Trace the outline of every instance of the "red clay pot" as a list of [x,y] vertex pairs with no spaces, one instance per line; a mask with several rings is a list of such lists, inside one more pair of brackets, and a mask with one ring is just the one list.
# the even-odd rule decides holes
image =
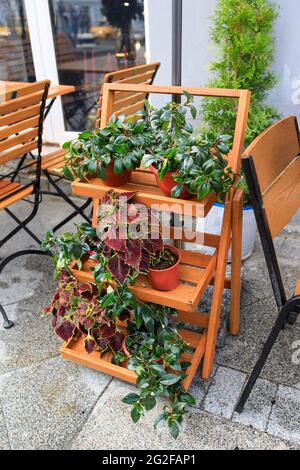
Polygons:
[[[150,168],[153,173],[154,173],[157,185],[163,191],[166,196],[171,197],[171,192],[172,190],[177,184],[174,180],[172,176],[173,175],[177,173],[178,172],[167,172],[163,179],[161,180],[158,175],[158,171],[155,167],[151,166]],[[190,193],[186,187],[184,187],[181,193],[180,198],[181,199],[190,199],[192,198],[192,194]]]
[[164,291],[172,291],[178,286],[179,282],[179,273],[180,253],[177,248],[170,245],[164,245],[164,247],[169,249],[177,255],[178,261],[172,266],[166,269],[162,270],[157,270],[150,267],[148,274],[150,283],[153,288],[157,290]]
[[126,184],[130,181],[131,177],[132,171],[131,171],[124,169],[122,174],[115,174],[114,171],[114,162],[112,161],[105,169],[107,175],[107,179],[101,179],[104,185],[111,187],[117,187],[122,186]]

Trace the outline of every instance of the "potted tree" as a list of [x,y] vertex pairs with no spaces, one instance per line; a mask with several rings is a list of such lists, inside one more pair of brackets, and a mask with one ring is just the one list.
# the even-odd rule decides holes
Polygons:
[[141,120],[137,121],[130,120],[125,122],[125,115],[118,118],[112,116],[108,124],[105,128],[92,131],[86,131],[80,134],[77,139],[64,143],[63,148],[69,150],[65,158],[66,163],[63,169],[64,174],[67,178],[73,180],[75,176],[83,180],[87,180],[92,177],[99,177],[105,185],[112,187],[122,186],[130,181],[132,170],[140,166],[140,162],[144,154],[143,149],[145,137],[145,122]]
[[[246,0],[218,0],[215,12],[212,18],[211,40],[218,53],[217,59],[209,64],[214,77],[208,83],[209,87],[247,89],[251,91],[251,99],[245,141],[246,147],[262,132],[280,117],[278,111],[266,102],[267,95],[277,82],[277,77],[272,71],[271,66],[273,61],[275,46],[272,31],[276,19],[278,15],[278,5],[268,0],[255,0],[250,2]],[[217,134],[226,134],[233,135],[235,127],[236,105],[235,100],[223,99],[217,100],[206,98],[202,101],[201,114],[204,129]],[[244,195],[242,256],[244,260],[250,256],[253,250],[256,232],[256,223],[246,184],[242,182]],[[206,226],[215,233],[219,233],[220,221],[222,217],[223,206],[221,201],[213,207],[206,221]]]

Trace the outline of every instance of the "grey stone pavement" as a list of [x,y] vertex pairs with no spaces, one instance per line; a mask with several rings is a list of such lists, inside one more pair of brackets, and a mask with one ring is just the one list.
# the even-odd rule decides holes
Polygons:
[[[224,334],[219,343],[224,345],[217,350],[215,369],[209,382],[203,382],[198,371],[190,390],[197,399],[197,405],[191,409],[179,438],[175,442],[164,429],[154,432],[153,420],[163,405],[163,401],[136,425],[131,422],[129,407],[121,402],[121,398],[135,387],[129,384],[61,359],[58,350],[60,342],[52,332],[49,318],[40,316],[41,309],[49,300],[55,287],[52,277],[53,269],[48,257],[35,256],[19,258],[6,267],[0,278],[0,300],[15,323],[15,327],[7,331],[0,326],[0,449],[175,449],[300,449],[300,366],[293,363],[292,354],[299,361],[300,355],[294,348],[300,349],[300,323],[283,331],[265,367],[243,414],[234,414],[234,408],[241,390],[276,317],[276,310],[260,245],[257,241],[254,253],[243,265],[243,283],[241,320],[241,333],[235,337]],[[300,211],[275,243],[288,292],[292,293],[296,280],[300,275],[299,257],[300,243]],[[45,197],[38,215],[31,226],[41,238],[46,230],[64,217],[68,210],[64,203],[52,197]],[[34,247],[34,242],[22,232],[1,249],[0,257],[23,247]],[[13,225],[2,210],[0,217],[1,235],[10,230]],[[22,201],[16,205],[15,213],[24,216],[29,205]],[[228,291],[224,297],[224,316],[228,313],[230,297]],[[209,302],[209,291],[202,302]]]

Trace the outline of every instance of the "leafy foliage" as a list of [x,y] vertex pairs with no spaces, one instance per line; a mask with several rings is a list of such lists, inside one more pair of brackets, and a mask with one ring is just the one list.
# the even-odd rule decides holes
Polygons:
[[[135,371],[138,377],[137,379],[138,393],[131,393],[123,398],[123,402],[132,406],[131,413],[132,420],[136,422],[148,411],[155,407],[157,397],[164,397],[169,399],[168,405],[164,408],[163,414],[159,415],[155,422],[155,427],[164,423],[168,425],[171,434],[174,438],[178,437],[183,418],[187,411],[187,406],[195,404],[195,400],[183,387],[182,383],[186,375],[185,371],[190,364],[181,360],[182,353],[191,353],[191,349],[181,337],[178,331],[180,324],[176,325],[170,318],[177,316],[174,310],[152,304],[141,304],[139,307],[140,323],[130,322],[127,329],[128,333],[125,340],[129,353],[128,368]],[[121,354],[117,359],[121,361],[127,358]]]
[[197,136],[193,136],[193,128],[186,118],[187,110],[190,109],[192,117],[196,117],[196,109],[193,103],[193,97],[185,91],[186,102],[182,104],[170,103],[158,110],[147,104],[147,118],[150,128],[149,132],[152,133],[152,139],[147,139],[150,143],[142,160],[142,166],[147,167],[153,165],[158,171],[158,178],[163,179],[167,172],[175,172],[172,176],[176,183],[171,193],[172,197],[179,198],[185,187],[200,200],[210,193],[226,193],[234,182],[233,174],[228,166],[228,162],[225,158],[229,151],[228,143],[232,138],[228,135],[222,135],[218,137],[212,132],[205,132]]
[[[245,144],[246,146],[275,120],[280,117],[277,110],[266,104],[265,100],[269,91],[273,88],[277,81],[276,75],[269,70],[272,63],[274,54],[274,40],[272,34],[273,24],[278,15],[278,8],[274,3],[267,0],[218,0],[216,10],[212,20],[211,39],[218,53],[217,59],[209,65],[215,77],[207,84],[212,87],[223,88],[249,89],[252,93]],[[202,116],[206,128],[217,135],[222,134],[233,134],[235,126],[237,103],[233,100],[225,98],[204,98],[202,109]]]
[[97,176],[103,179],[107,178],[106,168],[113,163],[114,174],[121,174],[126,170],[132,170],[139,166],[144,153],[142,149],[145,144],[145,124],[142,120],[125,122],[125,116],[116,117],[112,116],[108,124],[105,128],[92,131],[85,131],[79,135],[77,139],[65,143],[62,147],[69,151],[65,157],[66,164],[63,170],[65,176],[71,180],[76,176],[82,179],[86,179],[90,176]]

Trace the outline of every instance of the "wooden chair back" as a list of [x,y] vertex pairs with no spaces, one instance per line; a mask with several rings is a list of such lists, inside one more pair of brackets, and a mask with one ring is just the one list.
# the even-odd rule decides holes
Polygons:
[[[142,84],[151,85],[153,82],[160,65],[160,62],[154,62],[154,63],[132,67],[108,73],[104,76],[102,90],[103,92],[103,85],[107,83],[112,83],[116,82],[124,84]],[[142,92],[129,92],[125,93],[116,93],[114,104],[112,110],[112,114],[118,116],[125,114],[128,118],[134,116],[139,111],[144,109],[144,100],[148,97],[148,93]],[[96,127],[100,127],[103,99],[102,92],[98,102],[98,107],[96,121]]]
[[42,142],[42,133],[43,119],[45,104],[50,84],[50,80],[43,80],[30,85],[22,90],[17,98],[4,102],[0,103],[0,165],[14,160],[38,148],[40,154]]
[[297,120],[295,116],[289,116],[275,123],[254,140],[244,153],[244,157],[251,156],[253,160],[266,215],[272,238],[276,237],[286,225],[295,213],[300,205],[300,144]]

